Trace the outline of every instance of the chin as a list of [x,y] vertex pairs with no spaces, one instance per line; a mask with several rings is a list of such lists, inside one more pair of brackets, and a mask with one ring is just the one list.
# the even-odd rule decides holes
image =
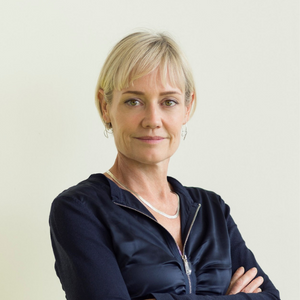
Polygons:
[[135,156],[134,160],[138,161],[143,164],[153,165],[168,161],[170,160],[171,155],[166,155],[162,156],[161,154],[157,155],[153,155],[153,154],[151,155]]

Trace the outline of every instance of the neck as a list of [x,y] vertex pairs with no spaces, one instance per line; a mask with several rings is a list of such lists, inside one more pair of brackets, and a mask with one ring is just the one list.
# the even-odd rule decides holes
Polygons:
[[167,198],[170,192],[170,187],[167,180],[167,173],[169,160],[164,161],[156,164],[145,164],[131,160],[118,153],[117,157],[114,164],[110,170],[120,182],[135,192],[139,194],[143,197],[148,198],[162,199]]

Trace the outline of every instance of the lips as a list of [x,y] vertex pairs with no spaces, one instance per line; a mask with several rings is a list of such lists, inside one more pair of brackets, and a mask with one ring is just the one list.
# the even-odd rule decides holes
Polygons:
[[144,136],[140,137],[137,137],[137,139],[142,140],[163,140],[164,138],[165,137],[155,136]]
[[139,137],[136,137],[137,140],[145,144],[158,144],[165,140],[165,138],[160,136],[143,136]]

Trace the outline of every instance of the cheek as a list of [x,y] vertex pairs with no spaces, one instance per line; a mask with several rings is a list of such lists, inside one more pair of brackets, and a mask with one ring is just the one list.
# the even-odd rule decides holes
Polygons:
[[176,147],[176,149],[179,145],[181,140],[181,127],[176,127],[176,129],[174,128],[173,127],[172,132],[170,132],[171,137],[170,144],[172,147]]
[[171,133],[172,131],[172,135],[175,137],[181,136],[182,127],[184,122],[183,123],[183,119],[181,115],[179,118],[175,118],[171,120],[169,127]]
[[122,115],[118,116],[114,116],[114,119],[112,120],[114,135],[116,145],[126,144],[135,131],[134,121],[131,119],[126,118]]

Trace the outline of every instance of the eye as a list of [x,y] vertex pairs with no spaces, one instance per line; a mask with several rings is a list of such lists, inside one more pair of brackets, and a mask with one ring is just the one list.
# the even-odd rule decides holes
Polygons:
[[125,103],[130,106],[138,106],[140,103],[140,101],[136,99],[130,99],[125,102]]
[[170,99],[168,99],[164,101],[164,105],[169,107],[176,106],[174,105],[178,104],[178,102],[174,100]]

